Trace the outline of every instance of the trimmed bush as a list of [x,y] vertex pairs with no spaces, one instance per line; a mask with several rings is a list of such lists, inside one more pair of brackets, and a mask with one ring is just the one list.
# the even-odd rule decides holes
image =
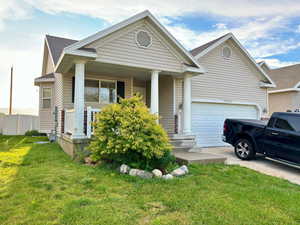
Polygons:
[[111,104],[106,106],[96,117],[96,122],[94,124],[94,137],[90,144],[89,149],[92,153],[92,158],[95,160],[107,160],[119,163],[125,163],[134,168],[147,169],[159,168],[163,169],[167,167],[175,161],[173,156],[170,154],[171,146],[169,143],[168,137],[164,129],[156,122],[158,118],[156,115],[151,114],[146,106],[142,101],[140,96],[134,96],[133,98],[121,99],[119,104]]
[[43,136],[36,130],[29,130],[25,132],[25,136]]

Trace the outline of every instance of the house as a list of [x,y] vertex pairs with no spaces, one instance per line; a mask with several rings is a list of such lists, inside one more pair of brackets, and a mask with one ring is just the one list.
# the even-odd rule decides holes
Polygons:
[[199,146],[215,146],[224,145],[221,140],[221,131],[224,119],[228,117],[249,118],[260,118],[267,110],[267,88],[275,86],[273,82],[255,62],[232,34],[228,34],[193,50],[189,52],[169,33],[149,11],[145,11],[126,20],[79,41],[46,35],[45,39],[42,76],[35,79],[35,84],[40,87],[40,104],[39,111],[41,132],[50,133],[56,130],[59,136],[59,142],[66,152],[74,151],[74,144],[86,143],[92,132],[91,122],[94,114],[107,104],[118,102],[118,96],[127,98],[138,92],[144,96],[144,100],[152,113],[157,113],[160,117],[159,122],[169,134],[173,140],[187,141],[187,143],[195,143],[194,134],[196,134],[196,141]]
[[266,70],[270,77],[273,79],[277,86],[274,88],[270,89],[269,94],[269,100],[270,116],[274,112],[284,112],[288,111],[299,112],[300,110],[300,64],[296,64],[294,65],[288,66],[275,69],[270,69]]

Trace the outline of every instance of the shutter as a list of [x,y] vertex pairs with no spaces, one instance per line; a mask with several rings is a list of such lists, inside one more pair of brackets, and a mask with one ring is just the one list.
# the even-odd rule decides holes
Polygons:
[[72,80],[72,103],[74,103],[75,91],[75,78],[73,75]]
[[117,101],[119,104],[120,98],[125,98],[125,82],[121,81],[117,81]]

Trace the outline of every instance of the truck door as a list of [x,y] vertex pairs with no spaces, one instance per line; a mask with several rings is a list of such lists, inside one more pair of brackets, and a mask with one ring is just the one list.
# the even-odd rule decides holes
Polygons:
[[265,132],[266,148],[267,153],[271,156],[274,156],[284,160],[287,160],[292,162],[299,163],[300,161],[300,117],[295,117],[292,113],[291,115],[287,115],[283,117],[276,119],[272,127],[267,127]]

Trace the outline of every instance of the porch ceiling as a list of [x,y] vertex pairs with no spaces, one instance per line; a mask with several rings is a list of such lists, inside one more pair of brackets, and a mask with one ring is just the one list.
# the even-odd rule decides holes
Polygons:
[[[86,73],[104,75],[122,77],[122,76],[127,77],[132,77],[138,80],[151,80],[151,70],[143,68],[139,68],[120,65],[114,64],[104,63],[96,61],[88,61],[85,68]],[[180,76],[183,74],[160,71],[161,76],[162,75],[169,75]],[[76,71],[74,65],[71,69],[72,72]]]

